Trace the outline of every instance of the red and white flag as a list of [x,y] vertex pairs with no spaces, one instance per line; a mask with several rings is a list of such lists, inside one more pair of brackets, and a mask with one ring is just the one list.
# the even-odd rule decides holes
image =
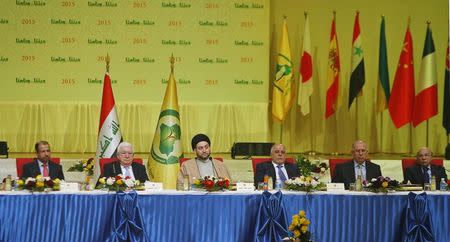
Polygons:
[[96,157],[97,159],[102,158],[108,158],[115,157],[116,153],[116,150],[122,139],[118,117],[113,93],[111,85],[111,81],[109,73],[107,72],[104,78],[101,110],[100,117],[98,137]]
[[309,18],[307,14],[305,14],[305,26],[303,40],[303,47],[300,66],[300,72],[301,76],[300,78],[298,96],[298,104],[300,108],[302,114],[305,115],[309,114],[310,110],[310,98],[313,92],[313,72],[312,59],[311,48],[310,31],[310,27]]

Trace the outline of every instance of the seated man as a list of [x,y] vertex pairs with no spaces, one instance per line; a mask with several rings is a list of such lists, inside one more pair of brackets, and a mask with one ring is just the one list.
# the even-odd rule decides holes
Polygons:
[[203,134],[197,134],[192,138],[191,145],[193,150],[196,154],[196,158],[192,159],[186,161],[182,164],[178,173],[177,184],[182,184],[185,176],[189,176],[190,183],[192,183],[194,179],[202,178],[206,176],[217,177],[225,178],[230,179],[231,177],[224,163],[218,160],[214,159],[210,157],[211,152],[210,145],[210,141],[209,137]]
[[[421,147],[417,153],[416,165],[413,166],[406,169],[404,175],[404,179],[403,183],[408,183],[408,181],[413,184],[421,184],[422,186],[426,183],[436,182],[436,186],[438,189],[442,177],[447,182],[447,176],[444,167],[431,164],[430,163],[432,159],[432,153],[430,149],[426,147]],[[431,176],[435,176],[436,181],[431,181]]]
[[31,162],[23,165],[22,179],[25,179],[29,177],[36,177],[37,175],[41,175],[45,177],[49,177],[52,179],[57,179],[64,180],[64,176],[62,166],[51,161],[51,153],[49,143],[46,141],[40,141],[35,144],[36,158]]
[[332,179],[332,183],[344,183],[345,189],[349,189],[349,184],[355,182],[358,175],[360,175],[363,181],[365,180],[370,182],[372,178],[376,178],[382,175],[381,172],[380,166],[369,161],[368,158],[368,152],[367,145],[362,141],[356,141],[352,147],[352,152],[353,160],[348,162],[336,165],[334,175]]
[[120,174],[124,175],[125,177],[128,176],[133,179],[138,180],[142,183],[149,180],[146,170],[144,165],[132,161],[134,157],[133,149],[131,143],[123,142],[118,145],[117,151],[117,161],[107,164],[104,167],[103,174],[99,177],[114,177]]
[[286,159],[286,150],[284,144],[274,144],[271,149],[271,155],[272,161],[261,163],[256,165],[254,178],[255,188],[257,188],[259,182],[264,182],[264,176],[267,175],[273,179],[273,187],[275,188],[276,182],[284,183],[288,179],[295,177],[300,177],[300,172],[297,164],[285,163]]

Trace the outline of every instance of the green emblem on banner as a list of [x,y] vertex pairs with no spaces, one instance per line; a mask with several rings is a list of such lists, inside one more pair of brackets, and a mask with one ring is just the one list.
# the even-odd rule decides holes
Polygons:
[[151,153],[152,158],[156,161],[163,164],[175,164],[179,162],[179,158],[182,154],[181,147],[181,128],[179,124],[179,113],[175,110],[168,109],[161,112],[159,122],[159,127],[155,135]]

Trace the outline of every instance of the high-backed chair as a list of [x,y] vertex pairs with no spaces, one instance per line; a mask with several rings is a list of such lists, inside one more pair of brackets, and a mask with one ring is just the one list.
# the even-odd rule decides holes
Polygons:
[[[23,169],[23,165],[33,162],[35,158],[16,158],[16,163],[17,175],[18,177],[22,177]],[[60,158],[51,158],[51,161],[57,164],[60,164]]]
[[[186,157],[182,157],[184,158],[180,158],[179,161],[180,166],[186,161],[191,159],[193,158]],[[213,158],[223,162],[224,161],[223,158],[219,157],[215,157]]]
[[[113,158],[100,158],[99,163],[101,174],[100,172],[101,176],[103,174],[103,170],[105,165],[113,162],[119,160],[115,157]],[[143,165],[143,159],[141,158],[137,158],[135,157],[132,161]]]
[[[405,158],[407,159],[402,159],[402,163],[403,177],[405,177],[405,174],[406,168],[413,166],[416,164],[416,158]],[[432,161],[430,163],[437,166],[443,166],[443,159],[432,159]]]
[[[256,165],[260,163],[271,161],[273,159],[270,157],[265,157],[263,158],[252,158],[252,164],[254,174],[256,170]],[[287,157],[286,159],[286,163],[295,163],[295,159],[292,157]]]
[[329,160],[329,164],[331,180],[334,176],[335,168],[337,164],[339,164],[347,162],[353,159],[351,158],[330,158]]

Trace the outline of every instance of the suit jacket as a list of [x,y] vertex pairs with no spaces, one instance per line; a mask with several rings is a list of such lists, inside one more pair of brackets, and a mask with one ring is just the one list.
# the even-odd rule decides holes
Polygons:
[[[105,165],[104,167],[103,174],[99,177],[114,177],[120,174],[122,174],[122,170],[121,168],[120,161],[116,161]],[[146,170],[144,165],[134,162],[131,165],[135,180],[138,180],[143,183],[149,180]]]
[[[182,184],[184,179],[184,176],[189,176],[190,183],[192,184],[194,178],[199,179],[197,178],[201,178],[199,169],[198,168],[195,158],[183,162],[183,163],[180,168],[177,179],[177,184]],[[223,162],[216,159],[210,158],[212,161],[213,168],[214,174],[216,177],[220,177],[224,178],[231,179],[230,173]]]
[[[356,181],[355,177],[354,162],[352,159],[351,161],[339,164],[336,165],[334,175],[332,179],[333,184],[334,183],[344,183],[345,189],[349,189],[349,185],[350,183],[354,183]],[[376,178],[382,175],[381,172],[380,166],[369,161],[365,161],[366,175],[366,180],[370,182],[372,178]]]
[[[38,175],[42,175],[39,167],[39,163],[37,159],[35,159],[31,162],[23,165],[22,179],[25,179],[29,177],[35,177]],[[57,178],[61,180],[64,180],[64,176],[62,168],[62,166],[51,161],[48,161],[48,163],[49,175],[51,179],[55,179]]]
[[[267,175],[273,178],[273,187],[275,187],[276,180],[276,176],[275,169],[271,160],[268,162],[260,163],[256,165],[256,168],[254,176],[254,180],[255,188],[257,188],[259,182],[263,182],[264,180],[264,176]],[[299,177],[300,176],[300,172],[298,166],[295,164],[289,163],[285,163],[284,166],[286,170],[288,175],[288,179],[295,177]]]
[[[413,184],[419,184],[424,185],[424,177],[422,169],[422,166],[418,165],[413,165],[415,166],[409,167],[405,170],[403,183],[407,183],[407,181],[409,181]],[[436,178],[436,188],[439,189],[439,185],[442,177],[446,182],[447,180],[447,176],[445,170],[442,166],[438,166],[431,164],[430,165],[432,177],[434,175]]]

